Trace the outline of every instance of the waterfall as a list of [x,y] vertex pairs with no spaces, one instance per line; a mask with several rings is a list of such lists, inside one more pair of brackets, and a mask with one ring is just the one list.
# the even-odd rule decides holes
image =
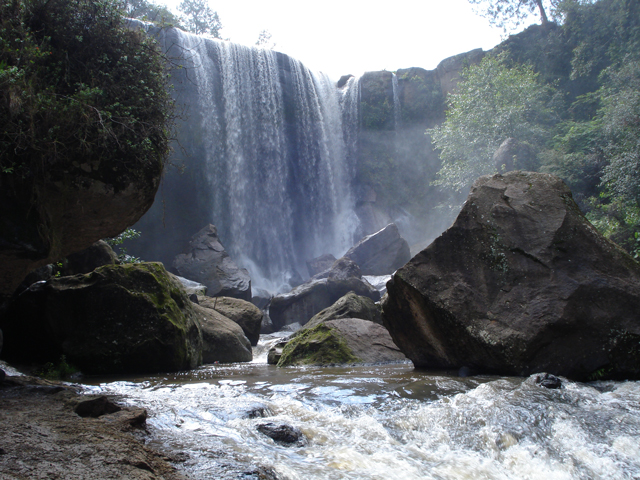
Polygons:
[[[312,72],[298,61],[280,53],[196,36],[173,28],[157,32],[165,50],[182,67],[173,72],[176,102],[189,108],[177,139],[186,153],[177,163],[184,163],[184,177],[164,182],[162,218],[172,225],[162,232],[149,219],[143,220],[139,228],[145,236],[145,229],[155,232],[153,242],[166,242],[168,251],[187,239],[207,223],[215,224],[225,247],[236,262],[249,269],[254,285],[273,290],[288,282],[292,275],[307,276],[305,261],[325,253],[340,257],[353,243],[357,224],[351,187],[355,172],[355,147],[357,139],[357,79],[352,78],[341,90],[325,75]],[[155,245],[155,256],[174,257],[180,251],[162,252]],[[177,212],[171,203],[188,205]],[[164,240],[177,232],[181,240]],[[146,214],[158,221],[158,207],[156,213]]]

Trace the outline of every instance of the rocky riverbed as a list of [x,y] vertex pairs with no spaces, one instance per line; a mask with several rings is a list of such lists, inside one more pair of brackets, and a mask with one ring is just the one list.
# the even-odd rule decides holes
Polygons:
[[[115,479],[148,480],[154,479],[175,480],[186,479],[169,462],[180,462],[179,456],[172,457],[145,446],[146,428],[146,410],[132,407],[118,407],[111,399],[82,395],[73,387],[28,376],[7,376],[0,385],[0,422],[2,429],[0,436],[0,478],[9,480],[26,479]],[[100,413],[100,407],[103,411],[120,410],[95,417],[90,416]]]

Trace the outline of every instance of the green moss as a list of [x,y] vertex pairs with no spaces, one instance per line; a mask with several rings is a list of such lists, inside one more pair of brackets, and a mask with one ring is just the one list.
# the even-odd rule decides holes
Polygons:
[[362,361],[353,355],[347,344],[340,334],[334,329],[329,328],[325,324],[321,324],[313,328],[302,330],[290,341],[286,345],[283,350],[282,355],[277,365],[279,367],[298,365],[320,365],[343,364],[359,363]]

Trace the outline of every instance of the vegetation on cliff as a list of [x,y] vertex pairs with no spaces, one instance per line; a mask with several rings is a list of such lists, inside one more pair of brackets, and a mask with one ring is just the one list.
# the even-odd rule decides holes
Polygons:
[[0,7],[0,89],[2,93],[0,104],[0,172],[28,178],[41,175],[51,169],[75,162],[105,162],[125,166],[130,162],[151,163],[168,155],[173,106],[167,87],[168,74],[165,61],[153,39],[127,28],[120,4],[110,0],[2,0]]
[[640,4],[634,1],[620,0],[600,0],[596,2],[566,1],[556,2],[556,14],[564,22],[560,25],[549,23],[533,27],[511,37],[493,50],[481,64],[468,67],[463,74],[457,94],[450,96],[447,119],[441,127],[430,130],[444,163],[436,182],[459,189],[466,188],[479,175],[497,171],[492,153],[509,137],[532,146],[537,158],[532,167],[515,164],[515,168],[534,169],[559,175],[569,184],[580,207],[600,230],[636,256],[640,256],[640,56]]

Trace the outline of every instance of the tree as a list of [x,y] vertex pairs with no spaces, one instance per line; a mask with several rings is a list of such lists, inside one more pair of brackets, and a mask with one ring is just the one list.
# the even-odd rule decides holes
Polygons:
[[129,17],[143,20],[164,25],[168,25],[172,26],[181,27],[180,19],[174,14],[164,5],[158,5],[147,0],[125,0],[124,3],[125,14]]
[[562,0],[469,0],[470,4],[481,5],[481,14],[490,20],[492,24],[497,26],[506,32],[516,29],[523,24],[526,19],[537,10],[543,25],[549,22],[549,18],[555,14]]
[[48,176],[74,162],[85,163],[89,157],[96,164],[111,165],[113,170],[141,165],[161,164],[168,154],[174,115],[173,103],[169,94],[167,63],[155,41],[144,34],[127,29],[120,3],[109,0],[3,0],[0,4],[0,149],[0,174],[11,175],[14,183],[21,178],[26,182]]
[[261,31],[255,44],[257,46],[264,48],[273,50],[276,46],[275,42],[271,43],[272,34],[266,29]]
[[221,38],[220,32],[222,26],[217,12],[213,11],[209,5],[207,0],[182,0],[178,8],[184,15],[183,23],[188,31],[199,35],[204,34],[217,38]]
[[427,130],[440,154],[442,166],[434,183],[451,187],[458,191],[468,187],[478,176],[496,172],[492,155],[507,138],[513,138],[519,142],[528,144],[534,151],[547,142],[550,136],[549,127],[552,117],[549,101],[551,94],[550,88],[539,84],[532,67],[519,65],[508,68],[499,57],[485,56],[480,63],[463,70],[456,92],[449,96],[445,122],[440,126]]

